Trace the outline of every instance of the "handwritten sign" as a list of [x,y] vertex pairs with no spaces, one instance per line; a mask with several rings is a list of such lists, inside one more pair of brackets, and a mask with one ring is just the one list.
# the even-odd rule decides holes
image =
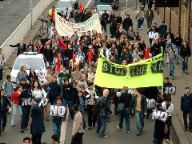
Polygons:
[[170,86],[172,87],[166,87],[164,88],[164,92],[167,94],[175,95],[176,91],[176,87],[174,86]]
[[48,103],[48,99],[46,98],[42,98],[39,104],[39,106],[41,106],[45,107]]
[[32,99],[30,98],[24,98],[26,99],[22,99],[21,106],[28,106],[32,105]]
[[168,117],[168,113],[167,112],[163,112],[158,110],[154,110],[152,114],[152,119],[155,120],[157,119],[158,120],[165,122],[166,121]]
[[63,106],[51,105],[50,108],[50,115],[53,116],[64,117],[65,116],[66,108]]

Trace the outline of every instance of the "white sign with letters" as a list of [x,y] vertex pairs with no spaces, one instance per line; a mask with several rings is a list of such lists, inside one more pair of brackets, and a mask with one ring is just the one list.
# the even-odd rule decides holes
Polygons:
[[152,119],[155,120],[157,119],[164,122],[166,121],[168,117],[168,113],[167,112],[163,112],[158,110],[154,110],[152,114]]
[[51,105],[50,108],[50,114],[51,116],[55,116],[64,117],[65,116],[66,108],[63,106]]

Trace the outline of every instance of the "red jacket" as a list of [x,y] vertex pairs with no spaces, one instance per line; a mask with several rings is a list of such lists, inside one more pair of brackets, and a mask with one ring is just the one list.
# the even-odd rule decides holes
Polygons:
[[15,104],[19,105],[19,95],[17,91],[16,91],[12,93],[11,100],[13,104]]

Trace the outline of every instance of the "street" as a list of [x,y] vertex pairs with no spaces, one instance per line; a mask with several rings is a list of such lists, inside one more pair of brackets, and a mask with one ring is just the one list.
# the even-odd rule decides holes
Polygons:
[[[100,138],[96,133],[96,129],[86,130],[86,131],[83,137],[83,143],[86,144],[145,144],[151,144],[153,139],[153,134],[154,122],[150,120],[145,120],[145,124],[144,133],[139,137],[135,135],[136,131],[135,117],[131,118],[130,125],[131,123],[131,132],[132,133],[128,134],[123,131],[119,131],[117,128],[118,121],[118,117],[113,114],[111,117],[111,121],[108,123],[106,135],[107,134],[109,138]],[[29,0],[8,0],[10,1],[4,0],[6,1],[0,1],[0,19],[1,17],[0,26],[0,46],[4,42],[9,35],[10,35],[23,19],[29,12],[29,9],[26,9],[26,7],[29,8]],[[182,114],[180,111],[180,98],[182,95],[186,86],[192,87],[191,78],[192,68],[190,64],[189,69],[189,75],[183,74],[181,70],[181,64],[176,66],[176,76],[175,80],[170,81],[177,87],[177,92],[173,99],[175,114],[174,113],[175,118],[179,119],[180,122],[183,126],[182,118]],[[17,144],[21,143],[23,138],[26,136],[30,136],[30,129],[24,133],[20,133],[20,115],[17,116],[17,122],[16,127],[10,127],[11,114],[8,115],[8,120],[6,129],[2,136],[0,136],[0,143],[13,144]],[[52,122],[50,117],[50,121],[45,121],[46,132],[44,133],[42,138],[42,142],[49,144],[51,140],[52,130]],[[129,0],[128,3],[129,12],[135,27],[136,23],[135,17],[136,11],[135,7],[136,1],[134,0]],[[65,140],[65,144],[70,144],[71,137],[72,123],[73,122],[69,117],[67,124],[66,134],[64,134]],[[147,47],[149,43],[148,37],[146,31],[147,27],[146,22],[140,33],[144,37]],[[125,9],[125,0],[120,0],[120,9],[115,13],[123,14],[121,11]],[[168,76],[168,67],[165,67],[165,76]],[[159,23],[160,20],[157,16],[154,21],[155,22]],[[191,133],[186,132],[190,142]],[[92,8],[94,4],[92,0],[91,4],[88,8]],[[88,0],[83,0],[83,3],[85,6]],[[39,0],[33,0],[35,5]],[[30,120],[28,129],[30,128]],[[4,10],[8,8],[10,10]],[[191,64],[191,58],[190,61]]]
[[[22,21],[29,13],[30,9],[30,3],[29,5],[30,0],[3,0],[5,1],[0,1],[0,34],[0,45],[4,44],[3,43],[11,34]],[[40,1],[38,0],[33,0],[33,7]]]

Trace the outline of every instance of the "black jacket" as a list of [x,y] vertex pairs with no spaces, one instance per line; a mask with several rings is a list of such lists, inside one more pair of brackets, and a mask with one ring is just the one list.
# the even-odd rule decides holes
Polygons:
[[128,17],[124,19],[123,24],[123,29],[125,30],[129,30],[129,27],[133,26],[133,23],[131,18]]
[[109,106],[109,101],[107,97],[102,96],[102,97],[99,98],[98,102],[100,102],[100,109],[99,116],[109,118],[110,113],[112,113]]
[[32,92],[31,91],[27,89],[23,89],[19,97],[19,104],[24,107],[25,106],[26,107],[27,106],[31,106],[31,104],[27,105],[22,104],[26,101],[31,102],[32,100]]
[[[146,98],[143,94],[141,97],[141,111],[144,113],[148,112],[147,111],[147,103]],[[134,99],[134,106],[136,109],[137,102],[137,98],[136,100],[137,96],[135,96]]]
[[189,57],[191,56],[191,52],[189,47],[185,48],[182,46],[180,53],[180,54],[182,58]]
[[74,92],[73,91],[73,86],[70,84],[66,85],[64,85],[63,90],[63,98],[66,100],[73,101]]
[[26,44],[20,45],[22,44],[18,43],[15,45],[8,45],[12,47],[17,47],[17,55],[22,54],[24,52],[26,52],[27,48]]
[[53,82],[51,83],[49,83],[48,87],[49,85],[49,89],[50,88],[48,97],[51,104],[54,104],[55,103],[58,96],[60,96],[61,90],[61,89],[57,83],[55,82],[56,83]]
[[184,96],[181,97],[181,110],[185,112],[189,112],[192,111],[192,95],[187,96],[185,93]]
[[132,95],[127,92],[122,92],[121,96],[120,97],[120,103],[124,103],[124,107],[127,108],[131,108],[132,102]]
[[8,107],[11,107],[11,103],[10,102],[6,96],[0,96],[0,112],[7,112],[8,111]]
[[155,120],[154,133],[154,138],[159,139],[164,139],[164,131],[165,123],[164,122],[159,120]]
[[43,113],[40,107],[36,104],[32,106],[31,113],[32,120],[31,125],[31,133],[32,135],[43,134],[41,133],[45,132],[45,128],[43,118]]

